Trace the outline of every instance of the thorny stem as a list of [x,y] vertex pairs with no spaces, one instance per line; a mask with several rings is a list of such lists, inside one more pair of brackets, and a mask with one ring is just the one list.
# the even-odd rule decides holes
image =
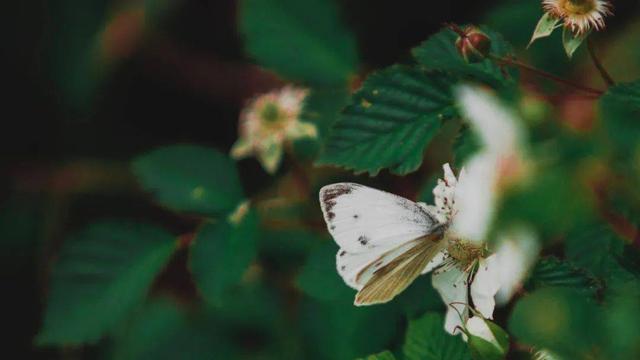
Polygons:
[[615,82],[602,63],[597,56],[591,38],[587,38],[587,46],[588,52],[592,61],[603,79],[608,86],[611,86],[615,85]]
[[496,55],[490,55],[490,58],[502,65],[514,66],[532,73],[542,77],[556,82],[594,95],[599,96],[603,95],[604,91],[596,89],[586,86],[575,83],[534,67],[513,58],[494,56]]

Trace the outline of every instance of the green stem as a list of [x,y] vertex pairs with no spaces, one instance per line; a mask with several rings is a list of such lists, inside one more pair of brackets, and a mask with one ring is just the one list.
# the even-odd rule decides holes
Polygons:
[[600,96],[604,94],[604,91],[603,91],[579,84],[573,82],[559,77],[550,73],[536,68],[512,58],[500,57],[494,55],[490,55],[490,58],[502,65],[507,65],[517,67],[521,69],[563,85],[571,87],[581,91],[589,93],[593,95]]
[[612,86],[615,85],[615,82],[602,63],[597,56],[591,38],[587,39],[587,44],[588,52],[595,66],[603,79],[608,86]]

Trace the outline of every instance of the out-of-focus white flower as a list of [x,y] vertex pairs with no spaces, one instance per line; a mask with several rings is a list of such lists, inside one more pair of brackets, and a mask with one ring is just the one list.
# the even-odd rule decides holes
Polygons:
[[308,90],[287,86],[281,89],[254,98],[246,105],[241,114],[239,128],[240,136],[231,149],[232,158],[241,159],[254,154],[268,173],[275,173],[283,157],[284,145],[293,140],[306,137],[313,138],[317,136],[316,127],[312,124],[299,121],[304,98],[308,95]]
[[542,0],[544,10],[552,17],[560,20],[564,22],[564,26],[568,28],[573,32],[577,34],[584,34],[590,31],[591,29],[600,30],[605,27],[604,17],[612,14],[610,1],[602,0]]
[[440,221],[448,225],[444,233],[447,248],[425,271],[435,269],[432,278],[433,285],[449,308],[446,316],[445,329],[454,334],[468,319],[469,312],[468,299],[470,295],[474,307],[485,319],[492,319],[496,294],[502,289],[500,299],[508,299],[512,294],[537,256],[537,240],[532,232],[521,230],[506,232],[499,236],[499,248],[492,252],[487,243],[497,204],[507,187],[521,179],[528,170],[522,143],[523,134],[515,117],[493,97],[483,90],[469,87],[461,87],[456,92],[464,114],[481,141],[481,150],[470,158],[456,179],[448,164],[444,165],[445,178],[439,181],[434,190],[435,205],[432,210]]
[[497,257],[501,287],[496,295],[496,302],[501,305],[506,304],[520,287],[522,281],[534,264],[539,254],[540,246],[538,239],[533,231],[524,227],[518,227],[509,230],[498,235],[496,252]]

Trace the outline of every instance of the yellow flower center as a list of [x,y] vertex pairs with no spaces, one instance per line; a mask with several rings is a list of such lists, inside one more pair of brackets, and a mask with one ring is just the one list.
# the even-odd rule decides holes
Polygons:
[[261,110],[260,115],[261,119],[265,122],[271,124],[279,122],[282,118],[282,114],[278,105],[270,102],[265,104]]
[[574,15],[584,15],[589,13],[597,9],[597,5],[595,0],[564,0],[560,6],[569,14]]
[[457,239],[449,239],[448,247],[447,250],[450,256],[455,259],[457,263],[461,269],[467,269],[475,263],[479,259],[482,257],[484,250],[483,246],[479,246],[468,241]]

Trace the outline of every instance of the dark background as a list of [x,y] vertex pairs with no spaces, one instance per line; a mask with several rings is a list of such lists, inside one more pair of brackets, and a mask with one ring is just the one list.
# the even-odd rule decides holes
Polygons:
[[[2,337],[23,354],[49,358],[54,352],[32,350],[32,340],[40,325],[45,287],[45,264],[67,231],[102,217],[148,218],[160,221],[177,231],[190,225],[187,221],[177,220],[153,206],[136,188],[126,169],[128,160],[139,153],[157,146],[183,142],[203,144],[227,152],[237,135],[237,118],[243,102],[253,95],[280,84],[275,76],[256,67],[244,53],[242,41],[236,30],[237,2],[229,0],[174,0],[153,25],[142,32],[135,18],[122,18],[111,28],[113,39],[112,52],[120,55],[97,80],[76,63],[76,42],[104,24],[100,17],[123,2],[100,0],[55,1],[34,0],[6,2],[2,47],[4,103],[1,109],[3,124],[0,141],[3,173],[1,199],[3,210],[1,222],[3,241],[2,271],[3,323],[8,335]],[[486,12],[502,1],[342,0],[343,17],[358,38],[362,75],[371,70],[409,59],[409,50],[449,21],[460,23],[484,21]],[[239,163],[248,193],[271,181],[254,160]],[[612,32],[624,25],[625,19],[638,12],[638,1],[615,1],[617,17]],[[533,30],[535,19],[523,18],[523,27]]]

